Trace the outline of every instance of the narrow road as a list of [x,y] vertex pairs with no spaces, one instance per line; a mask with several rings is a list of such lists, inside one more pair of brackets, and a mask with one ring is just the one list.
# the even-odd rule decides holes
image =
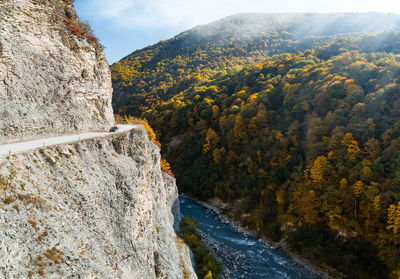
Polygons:
[[0,156],[16,153],[22,152],[38,148],[67,143],[69,143],[86,139],[106,136],[112,134],[118,133],[125,132],[137,127],[137,125],[118,125],[118,131],[114,132],[90,132],[72,135],[55,137],[39,139],[30,141],[20,142],[8,144],[0,145]]

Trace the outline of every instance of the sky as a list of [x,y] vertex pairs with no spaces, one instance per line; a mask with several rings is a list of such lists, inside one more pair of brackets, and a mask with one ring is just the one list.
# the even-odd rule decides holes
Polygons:
[[201,24],[205,24],[236,13],[253,12],[279,13],[296,12],[318,12],[322,13],[333,12],[367,12],[371,11],[396,13],[400,14],[400,0],[394,0],[263,0],[76,0],[75,4],[80,20],[86,20],[90,23],[101,42],[105,47],[105,53],[109,63],[114,63],[134,51],[172,37],[186,30]]

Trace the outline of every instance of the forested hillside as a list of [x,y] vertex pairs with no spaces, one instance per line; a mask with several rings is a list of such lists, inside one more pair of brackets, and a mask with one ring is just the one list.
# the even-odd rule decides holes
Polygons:
[[[307,227],[316,234],[329,235],[328,228],[356,241],[354,250],[327,258],[325,263],[333,265],[355,278],[380,278],[386,269],[384,262],[392,271],[400,268],[400,132],[400,85],[398,79],[400,72],[400,35],[392,33],[353,39],[344,39],[326,46],[293,54],[283,54],[271,57],[263,62],[246,66],[242,70],[214,76],[211,80],[196,83],[185,91],[145,112],[143,116],[159,131],[162,143],[169,143],[167,156],[173,167],[182,191],[189,192],[202,199],[217,197],[238,205],[237,215],[249,226],[277,241],[282,236],[280,228]],[[297,247],[306,254],[315,254],[310,247]],[[377,41],[383,42],[377,49],[371,45]],[[383,52],[390,48],[394,53]],[[296,245],[307,243],[299,240]],[[315,224],[322,230],[315,230]],[[323,241],[320,246],[329,245]]]
[[[135,53],[113,66],[114,86],[119,94],[113,106],[122,113],[141,115],[155,128],[176,176],[180,189],[204,200],[215,197],[234,205],[236,218],[259,233],[277,241],[284,237],[291,248],[324,266],[332,266],[352,278],[386,278],[400,276],[400,84],[400,34],[395,32],[349,36],[321,45],[324,40],[331,41],[344,32],[340,25],[333,25],[341,32],[319,32],[310,45],[303,45],[305,33],[291,32],[288,40],[283,39],[283,32],[276,32],[276,42],[271,45],[272,32],[262,39],[266,44],[264,48],[259,47],[253,35],[245,48],[239,43],[225,44],[223,35],[211,40],[209,36],[219,34],[210,27],[208,39],[214,43],[199,40],[205,45],[185,48],[191,30],[173,39]],[[309,28],[297,29],[316,34],[310,27],[316,24],[309,19]],[[284,26],[288,26],[273,21],[272,26]],[[217,25],[238,17],[221,20]],[[372,26],[388,27],[375,22]],[[205,26],[194,30],[208,30]],[[295,15],[303,18],[312,15]]]
[[116,112],[138,116],[144,111],[160,101],[166,100],[183,90],[200,79],[209,77],[225,69],[260,61],[269,56],[280,53],[302,51],[327,42],[331,42],[346,35],[359,35],[365,32],[375,32],[389,30],[400,30],[400,16],[392,14],[369,13],[363,14],[345,13],[347,14],[241,14],[228,17],[216,22],[194,28],[183,33],[169,40],[162,41],[157,44],[134,52],[112,66],[114,94],[113,105]]

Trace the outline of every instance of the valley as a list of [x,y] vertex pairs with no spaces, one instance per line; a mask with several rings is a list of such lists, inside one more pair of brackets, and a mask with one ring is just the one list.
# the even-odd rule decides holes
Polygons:
[[[170,163],[180,191],[205,201],[216,197],[231,205],[230,215],[250,230],[273,241],[286,240],[290,248],[318,265],[334,268],[350,278],[396,278],[399,271],[399,193],[399,108],[400,37],[397,15],[369,14],[242,15],[233,16],[186,31],[173,38],[134,52],[111,66],[114,92],[113,107],[119,115],[135,115],[147,119],[161,141],[163,154]],[[367,24],[365,18],[380,22],[380,24]],[[309,22],[322,28],[310,28]]]
[[[321,278],[366,279],[400,279],[400,6],[393,2],[383,13],[384,1],[372,9],[366,1],[356,12],[341,12],[344,5],[335,2],[335,8],[321,10],[302,1],[286,5],[278,12],[267,1],[228,1],[224,8],[219,1],[174,1],[45,0],[7,0],[0,3],[0,279],[84,278],[141,279],[314,279]],[[121,57],[127,48],[131,53],[118,61],[109,59],[108,49]],[[143,42],[144,35],[147,47],[133,51],[132,39]],[[94,28],[79,15],[85,8]],[[151,38],[171,36],[156,43]]]

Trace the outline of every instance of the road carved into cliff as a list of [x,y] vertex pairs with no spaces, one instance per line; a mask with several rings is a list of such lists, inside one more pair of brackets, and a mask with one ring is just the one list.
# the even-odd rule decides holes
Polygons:
[[117,133],[120,133],[128,131],[139,126],[137,125],[118,125],[118,131],[114,132],[90,132],[72,135],[61,136],[55,137],[45,138],[29,141],[0,145],[0,156],[18,153],[38,148],[46,147],[60,144],[71,143],[92,138],[102,137]]

